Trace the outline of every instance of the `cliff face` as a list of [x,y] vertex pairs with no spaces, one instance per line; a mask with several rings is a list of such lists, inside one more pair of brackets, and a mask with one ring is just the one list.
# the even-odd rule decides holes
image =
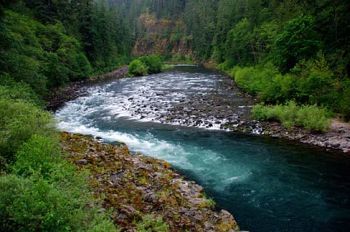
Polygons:
[[140,15],[138,22],[138,34],[132,53],[133,55],[138,56],[150,54],[154,54],[192,57],[192,53],[191,44],[192,39],[185,35],[185,27],[184,23],[180,20],[174,21],[166,19],[158,19],[154,16],[147,13]]
[[238,231],[239,229],[234,219],[230,213],[224,210],[218,212],[214,210],[214,203],[211,199],[206,198],[202,187],[191,181],[184,180],[181,176],[173,171],[167,162],[141,155],[131,155],[128,149],[125,145],[121,144],[115,146],[101,143],[89,136],[75,135],[62,132],[61,139],[63,150],[68,154],[67,159],[77,165],[79,169],[90,172],[90,184],[96,197],[103,201],[103,207],[111,212],[114,222],[124,231],[137,231],[138,225],[149,215],[165,222],[167,229],[153,231],[186,231],[231,232]]

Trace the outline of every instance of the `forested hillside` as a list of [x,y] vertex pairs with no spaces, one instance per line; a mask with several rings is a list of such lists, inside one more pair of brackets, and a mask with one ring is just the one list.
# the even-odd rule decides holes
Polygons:
[[2,9],[1,24],[0,73],[8,78],[24,82],[34,89],[41,96],[45,95],[50,88],[60,86],[70,81],[81,80],[97,72],[105,72],[125,63],[131,48],[130,34],[127,25],[118,9],[109,7],[107,3],[100,1],[81,0],[72,2],[58,1],[18,1],[14,3],[10,1],[2,3],[8,5],[7,9]]
[[[350,120],[350,1],[344,0],[195,0],[0,0],[0,201],[0,231],[117,231],[116,227],[98,200],[94,198],[88,183],[88,174],[80,171],[65,159],[66,155],[61,148],[59,138],[52,115],[45,110],[47,96],[53,90],[74,82],[86,80],[95,75],[109,72],[129,63],[132,58],[137,58],[129,64],[129,75],[140,76],[161,72],[163,60],[177,63],[192,62],[210,65],[225,72],[232,77],[239,88],[253,96],[259,104],[252,109],[253,119],[279,121],[288,129],[297,126],[313,132],[326,132],[329,128],[331,118]],[[147,219],[146,223],[167,228],[163,221]]]
[[78,171],[75,166],[64,159],[66,155],[62,151],[52,115],[43,109],[46,104],[43,99],[52,89],[74,81],[83,80],[96,73],[104,72],[114,69],[127,61],[131,47],[130,34],[122,15],[102,1],[83,0],[79,1],[35,1],[29,0],[7,1],[0,1],[0,169],[0,231],[118,231],[102,208],[99,201],[94,198],[88,183],[88,173]]
[[[139,7],[154,13],[157,17],[180,20],[185,23],[185,34],[179,36],[187,39],[193,51],[195,60],[206,62],[210,61],[220,65],[219,67],[232,75],[239,86],[253,95],[257,95],[262,102],[271,103],[283,103],[293,100],[300,104],[315,104],[350,118],[350,82],[349,78],[350,70],[350,17],[348,13],[350,9],[349,1],[331,1],[327,0],[313,1],[304,1],[222,0],[218,1],[208,0],[192,0],[178,1],[142,1]],[[135,12],[139,12],[134,3],[129,12],[134,19]]]

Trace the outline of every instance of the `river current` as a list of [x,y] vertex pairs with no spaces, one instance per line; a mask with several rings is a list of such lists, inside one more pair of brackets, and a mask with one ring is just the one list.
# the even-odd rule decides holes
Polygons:
[[[101,138],[107,142],[117,141],[126,143],[132,151],[138,152],[170,162],[174,168],[188,178],[195,181],[203,186],[207,194],[217,202],[217,207],[226,209],[234,215],[242,230],[261,232],[327,231],[331,232],[342,231],[350,231],[350,157],[335,153],[331,153],[281,140],[277,140],[256,136],[245,135],[219,130],[221,125],[228,120],[234,121],[243,118],[250,103],[234,90],[230,92],[222,89],[222,84],[228,78],[218,73],[195,67],[179,67],[164,73],[143,77],[129,78],[101,83],[88,88],[86,95],[65,104],[55,115],[60,129],[65,131],[92,135]],[[186,105],[187,101],[203,97],[212,92],[226,94],[228,99],[232,99],[232,105],[227,106],[227,110],[244,109],[227,117],[219,117],[202,115],[202,119],[191,120],[191,112],[188,116],[188,124],[193,127],[183,127],[185,118],[177,118],[171,115],[179,104]]]

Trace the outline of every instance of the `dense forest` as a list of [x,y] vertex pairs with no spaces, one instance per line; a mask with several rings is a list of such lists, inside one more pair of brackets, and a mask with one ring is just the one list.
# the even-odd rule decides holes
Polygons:
[[[45,109],[45,99],[52,89],[102,73],[108,72],[128,63],[134,57],[157,52],[159,56],[144,57],[133,62],[131,66],[139,75],[160,71],[161,59],[176,61],[189,61],[209,64],[229,74],[240,88],[257,97],[260,103],[253,112],[258,119],[278,118],[287,125],[293,125],[293,112],[303,112],[300,117],[307,115],[313,118],[315,124],[319,123],[320,115],[350,119],[350,2],[345,0],[319,0],[313,1],[301,0],[99,0],[0,0],[0,216],[1,231],[116,231],[115,227],[101,207],[93,198],[86,181],[86,173],[80,173],[64,159],[52,116]],[[327,130],[324,125],[306,125],[308,129]],[[151,68],[144,67],[137,69],[148,61]],[[158,63],[156,67],[152,67],[152,62]]]
[[110,2],[121,7],[137,38],[145,36],[137,26],[140,18],[136,17],[144,12],[152,14],[159,19],[166,19],[183,22],[184,27],[164,34],[176,41],[186,40],[191,47],[190,56],[198,62],[211,62],[215,64],[221,64],[217,67],[230,74],[241,88],[250,93],[258,96],[261,101],[266,103],[281,104],[292,101],[302,104],[318,105],[348,118],[350,114],[350,56],[349,52],[350,46],[349,14],[350,4],[346,1],[331,1],[327,0],[313,1],[299,1],[295,0],[281,1],[247,0],[222,0],[218,1],[208,0],[201,1],[197,0],[159,1],[154,0],[144,1],[115,1]]

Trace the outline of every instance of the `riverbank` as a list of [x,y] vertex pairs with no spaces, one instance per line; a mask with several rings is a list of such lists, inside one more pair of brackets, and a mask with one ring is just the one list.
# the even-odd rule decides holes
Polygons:
[[238,225],[231,214],[223,209],[219,212],[214,210],[214,202],[206,197],[202,187],[191,181],[186,180],[180,175],[173,171],[167,162],[159,160],[139,154],[132,155],[126,145],[122,144],[113,145],[109,144],[104,144],[91,137],[87,136],[65,133],[61,133],[61,142],[63,150],[67,153],[67,159],[79,167],[80,170],[89,171],[90,175],[89,181],[94,193],[95,197],[101,199],[106,210],[111,211],[113,221],[124,231],[135,231],[138,222],[147,215],[151,215],[156,218],[161,218],[169,227],[169,231],[212,231],[218,232],[239,231]]
[[120,68],[108,73],[94,76],[82,81],[72,82],[63,87],[58,88],[52,90],[50,94],[47,96],[46,100],[48,104],[46,108],[50,111],[54,111],[61,107],[64,103],[73,100],[86,94],[85,90],[90,86],[95,83],[115,79],[119,79],[128,76],[128,66],[122,66]]
[[[294,127],[290,129],[284,128],[280,122],[270,121],[259,121],[253,120],[249,111],[249,116],[247,121],[236,125],[228,124],[225,125],[224,128],[229,130],[257,135],[269,136],[269,137],[285,139],[323,148],[327,150],[331,150],[340,151],[347,154],[350,154],[350,124],[335,118],[331,119],[331,124],[328,131],[324,132],[320,132],[310,131],[300,127]],[[216,69],[216,64],[205,64],[205,66],[212,69]],[[246,93],[245,96],[250,98],[254,98]],[[238,88],[237,84],[233,80],[234,85]],[[227,73],[228,78],[232,79]],[[257,99],[254,99],[255,103],[257,102]]]
[[[291,129],[287,129],[277,122],[261,122],[251,119],[250,111],[253,105],[257,103],[256,99],[240,90],[232,79],[228,75],[223,75],[214,87],[210,91],[192,95],[189,97],[183,97],[176,95],[172,100],[171,107],[160,104],[169,93],[153,93],[149,91],[139,90],[135,97],[127,97],[119,103],[122,107],[127,107],[132,118],[143,120],[150,118],[151,121],[167,124],[180,125],[190,127],[198,127],[208,129],[216,129],[255,135],[258,136],[266,136],[285,139],[323,148],[329,150],[334,150],[346,153],[350,153],[350,128],[349,124],[334,120],[329,131],[325,133],[321,133],[311,132],[299,127]],[[111,73],[83,82],[73,83],[65,88],[54,91],[49,100],[49,109],[54,111],[67,102],[88,93],[85,90],[92,84],[109,80],[119,79],[127,76],[127,67],[123,67]],[[212,70],[213,65],[209,66]],[[128,107],[129,104],[132,108]]]
[[[294,141],[313,146],[316,146],[328,150],[340,151],[347,154],[350,154],[350,124],[337,119],[332,119],[330,129],[324,133],[309,131],[300,127],[295,127],[287,130],[280,122],[267,121],[261,122],[252,119],[248,111],[248,117],[245,118],[248,120],[243,122],[234,124],[230,123],[226,123],[222,128],[232,131],[257,135],[266,136]],[[217,67],[216,63],[210,61],[202,64],[204,67],[221,72]],[[253,99],[253,103],[257,103],[257,100],[245,92],[245,97]],[[222,72],[230,79],[232,79],[228,73]],[[239,88],[236,83],[232,81],[233,85],[237,88]],[[241,90],[239,91],[243,92],[245,91]]]

